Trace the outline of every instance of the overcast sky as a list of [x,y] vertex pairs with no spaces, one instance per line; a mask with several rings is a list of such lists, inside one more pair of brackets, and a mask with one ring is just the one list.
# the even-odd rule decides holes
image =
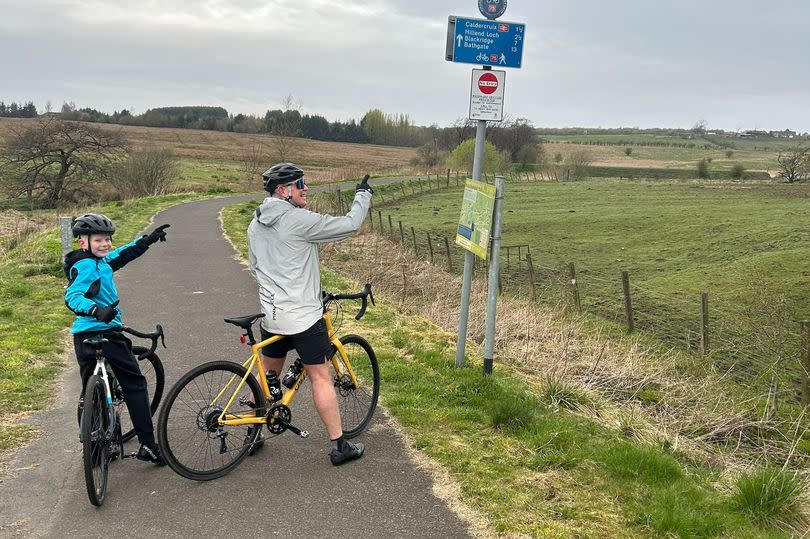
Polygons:
[[[472,64],[451,63],[444,60],[448,15],[482,19],[475,0],[6,0],[0,12],[0,101],[33,102],[41,112],[49,100],[57,111],[64,101],[109,112],[127,108],[139,114],[153,107],[185,105],[223,106],[231,113],[263,115],[267,109],[281,108],[286,96],[292,95],[304,113],[324,115],[329,120],[359,119],[371,108],[408,115],[415,124],[444,126],[468,115]],[[810,131],[810,2],[803,0],[682,0],[665,2],[644,0],[510,0],[502,20],[526,24],[522,69],[506,69],[505,112],[515,118],[527,118],[537,127],[691,127],[702,120],[711,128]]]

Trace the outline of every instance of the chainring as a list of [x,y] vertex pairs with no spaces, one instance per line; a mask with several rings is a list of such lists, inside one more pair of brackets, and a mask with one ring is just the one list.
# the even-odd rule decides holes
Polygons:
[[[291,419],[291,411],[289,407],[283,404],[278,403],[274,403],[270,408],[266,416],[267,427],[270,432],[274,434],[279,434],[285,431],[287,428],[285,424],[289,424]],[[279,421],[280,418],[284,423]]]

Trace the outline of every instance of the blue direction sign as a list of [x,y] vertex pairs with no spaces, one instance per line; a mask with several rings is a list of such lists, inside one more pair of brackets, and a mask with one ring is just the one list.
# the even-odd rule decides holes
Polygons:
[[450,16],[448,20],[448,28],[446,54],[446,59],[453,62],[516,68],[521,68],[525,25],[521,23],[517,23],[482,19],[472,19]]

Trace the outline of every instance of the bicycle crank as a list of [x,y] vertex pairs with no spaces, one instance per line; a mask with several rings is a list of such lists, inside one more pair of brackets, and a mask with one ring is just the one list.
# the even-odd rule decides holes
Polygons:
[[308,431],[299,429],[291,424],[291,412],[288,406],[276,403],[270,407],[266,417],[267,427],[270,432],[274,434],[279,434],[287,430],[289,430],[302,438],[307,438],[309,435]]

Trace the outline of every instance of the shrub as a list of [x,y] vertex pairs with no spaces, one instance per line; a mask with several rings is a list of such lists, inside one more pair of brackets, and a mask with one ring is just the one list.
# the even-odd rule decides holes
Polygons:
[[760,525],[790,526],[802,523],[806,518],[803,508],[805,481],[795,473],[789,472],[777,468],[767,467],[759,470],[749,475],[743,475],[737,480],[732,501],[735,507],[747,514],[752,521]]
[[558,152],[556,154],[555,152],[554,159],[555,163],[560,163],[563,161],[563,157],[562,153]]
[[[473,165],[475,145],[475,139],[468,139],[461,143],[452,151],[447,160],[449,167],[458,170],[473,170]],[[484,148],[484,155],[483,172],[491,174],[506,171],[511,165],[507,152],[498,152],[497,148],[489,141],[485,141]]]
[[698,178],[704,179],[709,178],[710,174],[709,167],[709,161],[705,158],[704,158],[697,162],[697,174]]
[[727,150],[725,153],[725,154],[727,158],[731,158],[733,155],[733,151],[731,150]]
[[115,172],[115,183],[124,197],[134,198],[167,194],[179,174],[179,165],[171,150],[151,147],[131,154],[128,159],[119,164]]
[[744,175],[745,171],[744,166],[740,163],[736,163],[732,166],[731,173],[731,178],[736,179],[742,179]]
[[626,147],[624,151],[624,152],[626,156],[630,156],[632,153],[632,148],[630,147]]

